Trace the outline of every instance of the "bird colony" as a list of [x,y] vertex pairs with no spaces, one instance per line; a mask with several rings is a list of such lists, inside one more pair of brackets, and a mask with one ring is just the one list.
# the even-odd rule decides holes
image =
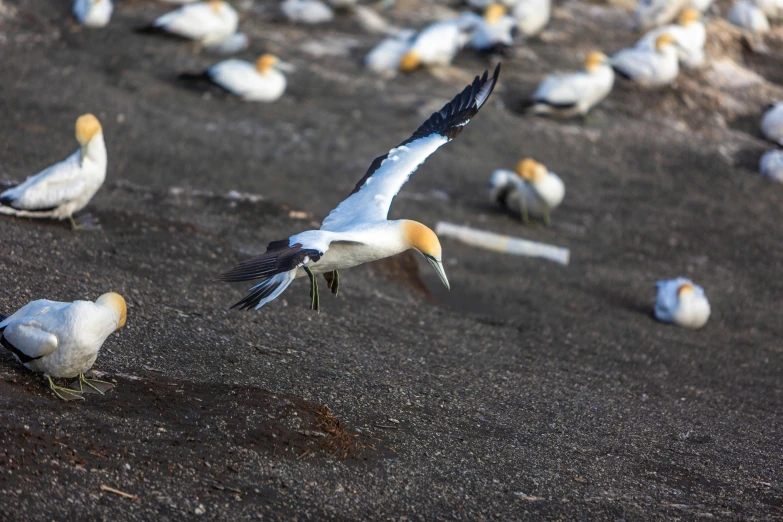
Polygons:
[[[440,110],[432,114],[408,139],[374,159],[351,193],[323,221],[319,229],[307,230],[269,242],[265,253],[249,259],[215,277],[222,282],[252,282],[247,295],[232,306],[241,310],[260,310],[281,295],[296,278],[309,278],[311,309],[321,309],[318,278],[321,274],[330,292],[337,296],[343,270],[412,249],[423,256],[447,288],[450,284],[444,268],[444,253],[437,235],[427,225],[408,219],[388,220],[388,214],[395,195],[432,153],[456,138],[487,103],[502,76],[499,65],[479,76]],[[600,41],[585,55],[582,70],[545,76],[523,104],[529,117],[582,118],[587,126],[590,112],[610,95],[617,83],[623,81],[632,89],[666,89],[676,83],[683,69],[700,70],[708,65],[706,18],[717,16],[710,0],[640,0],[633,15],[633,29],[640,33],[636,45],[625,49],[600,49]],[[386,36],[362,59],[367,75],[379,75],[393,82],[396,74],[449,67],[460,52],[487,53],[495,63],[529,39],[540,37],[552,18],[551,0],[468,0],[461,14],[416,28],[391,27],[354,0],[285,0],[279,4],[279,18],[289,24],[330,24],[337,18],[355,16],[380,27]],[[95,362],[102,344],[126,323],[126,300],[110,291],[92,301],[57,302],[44,299],[34,300],[7,316],[0,316],[0,343],[27,368],[44,375],[54,395],[65,400],[83,399],[83,392],[107,393],[112,384],[84,377]],[[81,212],[99,190],[111,171],[101,122],[92,114],[83,114],[75,120],[76,151],[61,162],[51,165],[0,194],[0,214],[12,217],[68,220],[74,232],[99,229],[97,220]],[[251,38],[238,30],[242,17],[229,2],[214,0],[206,2],[189,2],[136,28],[139,38],[174,38],[191,42],[194,51],[226,56],[248,48]],[[524,157],[512,170],[501,164],[488,175],[490,201],[522,226],[551,225],[552,215],[567,195],[564,180],[533,157]],[[284,96],[294,65],[266,52],[252,62],[227,57],[204,70],[174,72],[183,89],[219,89],[247,102],[273,103]],[[711,311],[704,289],[689,279],[680,277],[658,282],[652,315],[661,322],[697,329],[706,325]],[[737,0],[726,15],[729,22],[740,28],[753,51],[765,52],[764,38],[783,17],[783,0]],[[761,157],[760,174],[774,181],[783,181],[783,100],[769,100],[773,102],[760,118],[761,134],[775,146]],[[113,0],[76,0],[73,5],[74,18],[90,30],[112,30]],[[70,386],[61,386],[52,379],[76,379]],[[390,145],[377,144],[380,152]]]

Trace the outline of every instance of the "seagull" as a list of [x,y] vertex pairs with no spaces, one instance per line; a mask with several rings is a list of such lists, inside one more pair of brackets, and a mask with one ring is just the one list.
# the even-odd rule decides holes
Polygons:
[[549,22],[551,17],[551,0],[521,0],[514,5],[511,11],[511,15],[517,22],[517,27],[522,34],[527,38],[535,36],[539,34]]
[[197,2],[187,4],[156,19],[153,23],[135,30],[140,33],[164,33],[195,41],[207,47],[220,45],[233,36],[237,30],[239,18],[236,10],[226,2],[218,0],[212,0],[208,2]]
[[62,220],[69,219],[74,230],[89,228],[85,225],[77,225],[72,215],[84,208],[100,188],[105,180],[107,165],[107,156],[101,124],[93,114],[84,114],[77,119],[75,127],[76,138],[81,148],[64,160],[51,166],[37,174],[29,177],[22,183],[0,194],[0,213],[17,217],[46,218]]
[[654,313],[657,319],[666,323],[673,323],[688,328],[698,329],[705,325],[710,315],[710,306],[702,288],[686,278],[679,278],[656,282],[657,295]]
[[782,146],[783,146],[783,102],[777,102],[769,107],[767,111],[764,115],[761,122],[761,129],[765,138]]
[[531,111],[535,114],[552,114],[567,117],[579,114],[584,116],[610,93],[613,87],[615,75],[607,56],[600,52],[595,51],[588,54],[584,66],[584,71],[577,72],[565,75],[553,75],[546,78],[539,84],[533,96]]
[[507,15],[507,8],[502,4],[496,3],[491,5],[486,9],[483,20],[478,25],[472,35],[469,44],[472,48],[480,52],[502,51],[512,46],[517,23],[515,19]]
[[241,263],[215,279],[226,282],[260,281],[250,289],[250,293],[231,308],[259,309],[276,298],[298,277],[309,276],[311,309],[320,310],[317,274],[323,274],[332,292],[337,295],[340,279],[337,271],[384,258],[412,249],[420,252],[433,267],[447,289],[449,285],[442,263],[441,245],[435,233],[425,225],[411,220],[388,220],[387,215],[393,198],[417,168],[436,150],[458,136],[485,103],[495,87],[500,70],[500,63],[490,78],[487,71],[419,127],[409,139],[374,160],[351,194],[327,216],[319,230],[309,230],[269,244],[265,253]]
[[704,51],[706,40],[706,27],[702,21],[700,12],[693,8],[686,8],[679,16],[677,24],[660,27],[649,32],[636,43],[636,48],[652,50],[658,37],[667,33],[673,36],[678,46],[678,54],[680,62],[685,66],[691,68],[697,68],[703,65],[705,60]]
[[763,176],[778,182],[783,182],[783,150],[770,150],[761,157],[760,164],[760,172]]
[[225,60],[211,67],[202,73],[180,73],[179,78],[187,82],[197,82],[208,81],[237,96],[246,101],[261,102],[275,102],[283,95],[287,85],[287,80],[282,71],[293,71],[293,65],[283,61],[271,54],[264,54],[253,63],[235,59]]
[[[50,388],[62,400],[84,399],[80,394],[87,388],[102,394],[114,386],[109,383],[93,379],[87,379],[84,375],[93,365],[101,347],[109,335],[123,327],[126,322],[126,303],[121,295],[111,292],[101,295],[95,302],[87,301],[60,302],[43,299],[30,302],[8,317],[0,316],[0,344],[11,352],[19,362],[29,369],[44,374],[48,380]],[[78,378],[78,389],[60,387],[54,384],[52,378]]]
[[403,29],[393,35],[388,37],[382,41],[367,54],[364,59],[364,63],[365,67],[376,74],[387,75],[392,75],[399,70],[401,59],[408,51],[416,35],[416,31],[409,29]]
[[285,0],[280,6],[281,10],[288,20],[295,23],[312,24],[317,24],[331,22],[334,18],[334,12],[328,5],[318,0]]
[[411,72],[421,66],[445,66],[450,64],[456,55],[469,41],[473,30],[481,23],[482,18],[474,13],[465,12],[459,18],[434,23],[424,28],[416,37],[407,53],[403,56],[400,62],[400,69],[404,72]]
[[670,23],[675,20],[679,13],[689,4],[688,0],[640,0],[637,5],[634,17],[634,28],[638,31],[646,31]]
[[678,57],[675,37],[668,33],[666,33],[656,38],[654,49],[629,48],[620,51],[613,56],[611,60],[612,66],[616,73],[644,87],[657,87],[669,84],[675,81],[679,73]]
[[101,28],[107,26],[110,20],[113,10],[112,0],[75,0],[73,7],[73,13],[77,20],[84,26],[94,28]]
[[542,164],[530,158],[525,158],[518,163],[515,171],[500,169],[494,171],[490,180],[490,200],[514,212],[519,213],[522,220],[525,224],[529,224],[529,216],[533,216],[544,220],[545,224],[550,225],[550,212],[562,202],[565,192],[565,187],[563,182],[557,174],[551,172]]

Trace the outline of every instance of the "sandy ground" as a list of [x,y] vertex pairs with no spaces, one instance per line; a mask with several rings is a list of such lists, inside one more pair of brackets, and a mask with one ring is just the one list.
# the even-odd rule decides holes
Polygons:
[[[546,35],[504,58],[502,81],[492,100],[456,141],[430,159],[396,200],[391,213],[435,225],[440,219],[565,246],[573,252],[570,266],[486,252],[443,239],[450,293],[425,263],[409,255],[343,272],[340,297],[323,295],[320,315],[307,310],[307,283],[300,281],[261,313],[228,312],[245,290],[209,280],[276,239],[316,225],[353,187],[373,158],[405,139],[426,117],[494,61],[465,53],[445,79],[422,72],[388,81],[362,72],[359,59],[379,38],[347,16],[330,27],[307,29],[279,23],[273,2],[249,2],[241,26],[254,40],[244,59],[270,50],[299,66],[282,101],[258,106],[181,89],[175,73],[204,68],[216,60],[186,44],[136,35],[130,29],[168,10],[167,3],[119,1],[110,29],[92,32],[73,26],[66,1],[3,0],[0,4],[0,180],[20,180],[74,151],[73,120],[92,110],[103,122],[111,162],[107,182],[88,209],[104,226],[99,233],[72,233],[65,224],[3,218],[0,230],[0,311],[8,313],[32,299],[93,299],[107,290],[121,292],[129,302],[128,326],[107,340],[95,367],[117,390],[73,404],[55,400],[40,377],[20,367],[7,353],[0,355],[0,512],[4,520],[180,520],[185,518],[293,520],[553,520],[682,519],[769,520],[782,518],[783,324],[780,320],[783,188],[758,177],[756,160],[768,148],[757,131],[762,108],[783,93],[783,44],[773,36],[770,55],[749,56],[735,34],[718,26],[710,45],[743,66],[741,75],[729,62],[704,72],[684,74],[674,88],[643,93],[622,82],[588,121],[556,122],[522,116],[517,107],[545,72],[575,68],[592,46],[614,51],[634,41],[627,10],[571,3],[560,6]],[[564,178],[568,192],[550,227],[524,226],[486,202],[485,188],[491,169],[510,166],[531,154]],[[713,316],[701,332],[660,325],[651,317],[655,280],[686,275],[707,288]],[[437,10],[410,0],[387,13],[395,23],[421,25]],[[326,42],[332,55],[312,56]],[[260,197],[228,196],[231,190]]]

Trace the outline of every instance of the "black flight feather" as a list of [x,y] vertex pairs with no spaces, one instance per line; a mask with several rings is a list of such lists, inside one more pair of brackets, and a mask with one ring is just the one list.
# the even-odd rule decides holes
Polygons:
[[232,269],[216,277],[216,280],[226,282],[240,282],[272,277],[278,274],[292,270],[302,265],[306,258],[313,262],[318,261],[323,254],[317,250],[303,248],[299,242],[289,247],[289,239],[270,242],[265,253],[250,259],[243,261]]

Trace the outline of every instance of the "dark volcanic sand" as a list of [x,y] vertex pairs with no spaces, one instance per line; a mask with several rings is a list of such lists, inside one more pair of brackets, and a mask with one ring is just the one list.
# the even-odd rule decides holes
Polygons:
[[[674,89],[642,93],[622,82],[586,124],[525,118],[513,111],[545,71],[577,67],[583,52],[598,43],[610,52],[632,42],[627,11],[595,6],[562,8],[550,28],[556,42],[534,41],[505,60],[501,87],[462,135],[423,166],[393,205],[392,213],[434,225],[442,219],[570,247],[570,267],[487,252],[443,239],[451,293],[442,288],[430,268],[410,255],[343,272],[339,299],[322,292],[322,313],[308,311],[307,282],[299,281],[271,306],[253,314],[226,311],[245,289],[211,282],[209,278],[288,234],[312,227],[349,192],[373,158],[397,144],[491,61],[466,53],[455,64],[465,78],[438,79],[424,72],[383,82],[362,73],[358,59],[377,39],[346,18],[327,28],[300,28],[274,23],[274,3],[257,3],[241,24],[255,40],[243,59],[270,49],[299,66],[282,101],[273,105],[251,105],[182,90],[172,78],[182,70],[203,68],[216,60],[183,43],[136,36],[129,30],[170,7],[150,2],[120,2],[109,30],[89,31],[73,26],[66,3],[55,0],[2,1],[0,12],[0,179],[19,180],[74,151],[73,121],[89,110],[103,121],[111,163],[106,185],[88,208],[104,225],[100,233],[72,233],[65,224],[3,218],[0,228],[0,312],[9,313],[32,299],[92,299],[111,289],[129,299],[128,325],[105,343],[95,368],[118,383],[115,391],[74,404],[55,400],[40,377],[21,368],[7,353],[0,357],[0,519],[13,520],[176,520],[202,515],[203,519],[496,520],[783,519],[781,258],[781,188],[757,176],[755,161],[767,147],[757,136],[757,118],[776,86],[733,92],[745,110],[726,109],[706,90],[700,74],[687,73]],[[523,225],[487,204],[484,191],[491,168],[510,167],[523,155],[533,155],[564,177],[568,193],[550,228]],[[706,288],[714,314],[701,332],[660,325],[651,316],[655,280],[688,275]],[[311,57],[300,48],[309,39],[346,38],[356,46],[348,56]],[[769,55],[747,59],[749,67],[779,83],[780,40]],[[389,15],[402,24],[422,5],[407,1]],[[264,201],[233,201],[221,195],[233,190],[263,195]],[[134,500],[102,489],[103,485],[134,495]]]

